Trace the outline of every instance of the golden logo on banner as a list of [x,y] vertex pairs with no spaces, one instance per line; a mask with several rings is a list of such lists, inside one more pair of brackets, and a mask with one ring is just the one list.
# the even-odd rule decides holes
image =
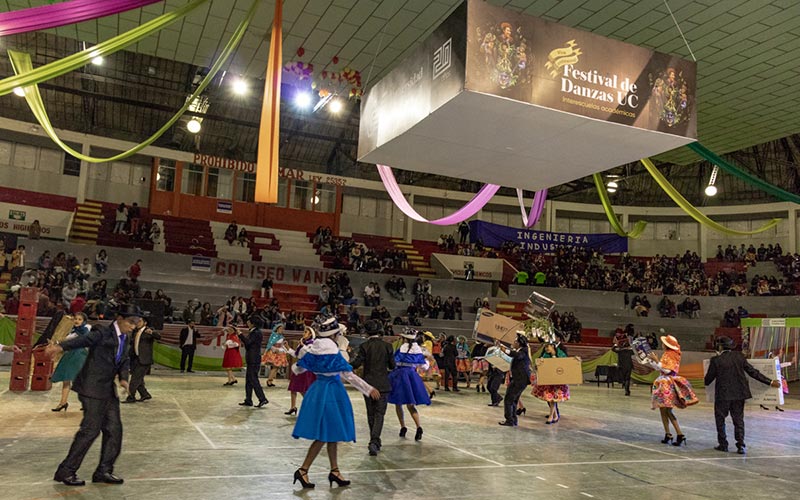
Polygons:
[[582,55],[581,49],[577,47],[574,39],[567,42],[565,47],[556,49],[550,52],[548,57],[548,61],[545,65],[553,78],[554,78],[558,75],[559,71],[563,66],[576,64],[579,60],[578,56]]

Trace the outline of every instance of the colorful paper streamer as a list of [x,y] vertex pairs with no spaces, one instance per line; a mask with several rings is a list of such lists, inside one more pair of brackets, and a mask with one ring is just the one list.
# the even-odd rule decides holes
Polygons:
[[108,16],[136,9],[162,1],[163,0],[71,0],[54,4],[0,13],[0,37],[5,36],[55,28]]
[[758,229],[751,231],[740,231],[730,229],[712,220],[706,216],[684,198],[670,182],[663,176],[650,159],[645,158],[640,161],[657,183],[665,192],[683,211],[697,222],[723,234],[745,236],[759,234],[773,227],[779,223],[781,219],[775,218]]
[[630,232],[626,232],[622,226],[614,211],[607,193],[605,185],[600,174],[596,172],[593,177],[601,202],[607,217],[612,228],[617,235],[634,239],[639,238],[647,225],[647,221],[637,221]]
[[530,212],[530,216],[526,214],[525,206],[523,196],[523,191],[518,188],[516,190],[519,203],[524,227],[529,228],[535,225],[539,220],[543,212],[547,196],[547,189],[540,190],[535,193]]
[[[75,157],[90,163],[101,163],[117,161],[132,156],[153,143],[173,126],[188,109],[194,100],[201,95],[236,49],[254,16],[260,0],[254,0],[245,18],[239,25],[208,73],[185,103],[168,122],[151,136],[143,142],[126,151],[110,157],[102,158],[87,156],[69,146],[60,139],[47,114],[42,97],[36,84],[24,88],[25,98],[37,120],[49,137],[65,151]],[[9,53],[14,71],[21,76],[34,72],[29,54],[10,50]]]

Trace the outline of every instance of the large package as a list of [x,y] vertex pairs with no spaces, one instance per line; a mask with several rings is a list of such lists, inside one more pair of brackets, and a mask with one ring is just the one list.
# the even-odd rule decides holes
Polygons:
[[515,340],[517,333],[523,326],[521,322],[484,308],[480,308],[478,312],[474,326],[473,333],[473,338],[477,341],[489,344],[494,344],[496,340],[509,345]]
[[536,372],[536,381],[537,385],[578,385],[583,383],[583,375],[581,365],[581,359],[577,357],[569,357],[565,358],[538,358],[535,360]]

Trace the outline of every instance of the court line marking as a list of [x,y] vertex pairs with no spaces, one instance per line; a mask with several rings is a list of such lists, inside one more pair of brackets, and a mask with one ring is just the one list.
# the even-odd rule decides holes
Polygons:
[[585,492],[580,492],[580,494],[591,498],[594,498],[594,496]]
[[214,450],[218,449],[217,447],[195,422],[194,423],[185,411],[181,406],[177,399],[173,396],[172,398],[177,407],[179,412],[186,421],[197,430],[197,431]]
[[501,467],[505,467],[505,465],[499,462],[481,456],[458,447],[449,441],[434,435],[428,435],[434,439],[440,441],[446,444],[451,448],[462,453],[485,461]]
[[559,483],[556,483],[556,485],[565,489],[569,489],[569,486],[564,485]]
[[542,477],[538,476],[535,477],[538,479],[544,481],[546,481],[546,479]]

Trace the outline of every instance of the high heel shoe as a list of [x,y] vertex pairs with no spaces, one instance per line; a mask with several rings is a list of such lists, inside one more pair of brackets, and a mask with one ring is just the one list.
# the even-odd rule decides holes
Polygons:
[[769,408],[763,405],[759,405],[762,410],[770,411],[769,410]]
[[399,434],[399,437],[404,438],[406,437],[407,429],[407,427],[401,427]]
[[342,478],[338,475],[340,471],[337,469],[332,469],[329,473],[328,478],[331,488],[334,481],[341,487],[345,486],[349,486],[352,482],[350,480],[346,480]]
[[688,444],[686,439],[684,435],[680,434],[677,434],[675,442],[672,442],[673,446],[680,446],[683,444]]
[[275,387],[275,384],[270,381],[268,381],[266,385],[268,386],[266,387]]
[[238,379],[235,379],[233,380],[231,385],[232,385],[238,384]]
[[436,393],[436,391],[434,390],[432,391],[430,391],[429,396],[432,400],[435,397]]
[[296,407],[292,407],[290,410],[284,413],[286,415],[296,415],[297,413],[297,409]]
[[660,441],[662,442],[660,443],[666,444],[671,443],[673,438],[673,437],[670,433],[666,433],[664,439]]
[[519,416],[525,414],[527,409],[524,407],[520,409],[517,409],[516,411],[516,415]]
[[64,410],[66,412],[69,405],[68,401],[67,403],[61,404],[60,404],[56,407],[52,409],[50,410],[54,412],[59,412],[62,410]]
[[304,478],[304,475],[307,479],[307,469],[300,468],[295,471],[294,476],[293,485],[299,480],[303,488],[315,488],[315,484],[308,481]]
[[420,427],[416,428],[415,441],[420,441],[422,438],[423,433],[423,429]]

